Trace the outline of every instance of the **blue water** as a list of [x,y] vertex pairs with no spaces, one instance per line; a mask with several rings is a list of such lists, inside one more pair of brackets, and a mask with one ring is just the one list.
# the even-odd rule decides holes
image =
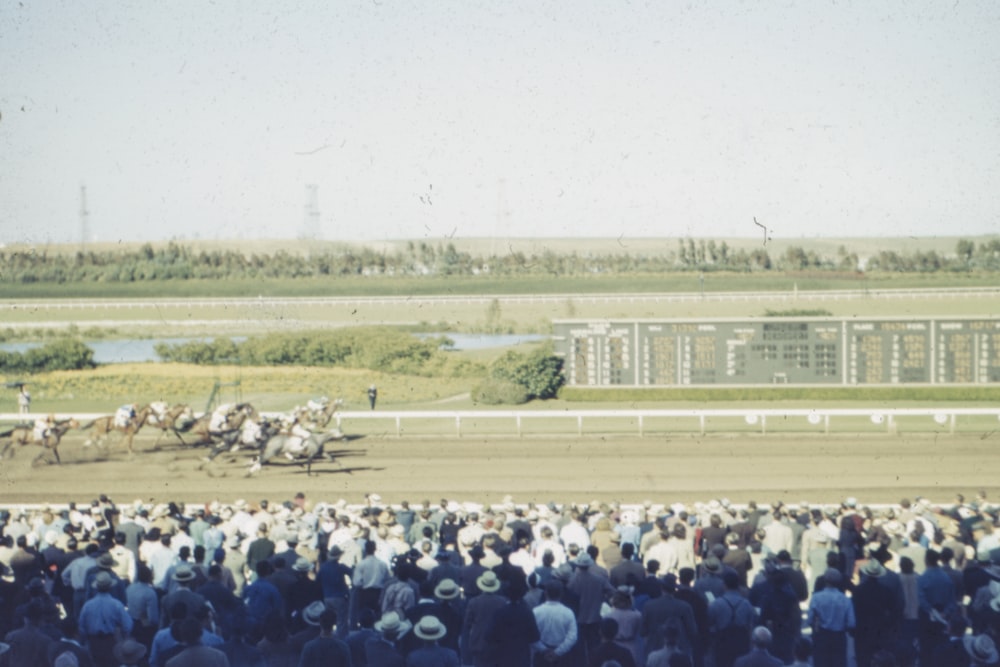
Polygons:
[[[160,361],[153,348],[159,343],[180,344],[195,341],[210,341],[214,338],[180,337],[166,338],[84,341],[94,352],[94,363],[102,364],[152,362]],[[548,339],[546,335],[526,334],[482,335],[476,334],[426,334],[427,337],[444,335],[454,342],[454,350],[476,350],[516,345]],[[33,348],[41,347],[42,343],[0,343],[0,351],[13,352],[23,352]],[[245,337],[234,337],[235,342],[243,341]]]

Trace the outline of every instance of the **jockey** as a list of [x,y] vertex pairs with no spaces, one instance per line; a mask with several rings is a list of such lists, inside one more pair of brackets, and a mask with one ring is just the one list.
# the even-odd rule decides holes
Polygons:
[[116,411],[114,421],[115,426],[123,428],[127,426],[136,416],[136,404],[127,404],[122,406]]
[[50,414],[46,417],[40,417],[34,422],[33,436],[35,440],[43,440],[51,434],[51,430],[55,423],[55,414]]
[[286,456],[290,459],[305,452],[305,442],[313,433],[303,426],[297,418],[288,430],[290,436],[286,445]]
[[230,413],[233,408],[232,404],[222,404],[213,412],[209,423],[209,433],[218,433],[225,430]]

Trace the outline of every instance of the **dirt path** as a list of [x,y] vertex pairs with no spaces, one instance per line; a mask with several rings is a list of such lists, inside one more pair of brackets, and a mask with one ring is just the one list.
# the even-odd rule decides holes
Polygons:
[[510,493],[516,501],[586,502],[593,499],[629,502],[691,502],[725,496],[733,500],[835,502],[850,494],[868,503],[893,502],[920,494],[945,503],[958,491],[970,495],[981,488],[1000,496],[1000,435],[968,436],[740,437],[608,438],[366,438],[331,444],[341,465],[322,462],[308,478],[303,468],[289,464],[269,466],[252,478],[245,477],[245,458],[231,457],[206,466],[201,459],[207,450],[166,446],[154,451],[154,438],[143,434],[136,439],[137,456],[130,462],[123,449],[82,448],[83,436],[73,433],[60,446],[63,465],[30,465],[39,448],[21,450],[14,458],[0,461],[0,478],[4,485],[1,503],[89,500],[104,492],[116,500],[182,500],[287,499],[300,490],[313,499],[361,501],[366,492],[378,492],[388,502],[448,499],[493,502]]

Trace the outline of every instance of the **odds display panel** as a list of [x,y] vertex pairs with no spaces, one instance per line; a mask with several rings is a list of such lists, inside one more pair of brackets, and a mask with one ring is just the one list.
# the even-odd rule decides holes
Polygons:
[[1000,382],[1000,319],[951,318],[905,319],[772,318],[752,320],[672,320],[554,321],[556,350],[564,359],[564,371],[569,385],[610,386],[801,385],[987,384]]

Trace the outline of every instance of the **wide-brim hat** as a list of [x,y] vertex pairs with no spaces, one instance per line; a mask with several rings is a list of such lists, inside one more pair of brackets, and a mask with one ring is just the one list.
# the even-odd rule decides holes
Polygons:
[[967,636],[963,638],[963,645],[967,654],[979,664],[989,665],[997,663],[1000,659],[994,641],[987,635],[982,634],[974,636]]
[[706,572],[712,573],[716,573],[722,571],[722,563],[718,558],[714,556],[710,556],[703,561],[703,566]]
[[457,598],[460,593],[460,588],[454,580],[445,578],[436,587],[434,591],[434,596],[439,599],[444,600],[449,600]]
[[884,576],[887,573],[885,568],[876,558],[870,558],[860,569],[860,573],[866,576],[876,578]]
[[298,572],[309,572],[312,568],[312,563],[307,559],[303,557],[298,557],[293,566],[293,569]]
[[490,593],[498,591],[501,586],[501,582],[493,570],[487,570],[477,578],[476,583],[477,587],[483,592]]
[[595,563],[592,557],[588,554],[582,554],[576,559],[575,563],[577,567],[582,568],[587,568],[592,567]]
[[97,566],[106,569],[110,569],[116,566],[117,562],[114,558],[110,553],[104,553],[98,558],[97,562]]
[[320,622],[320,616],[326,609],[324,602],[316,601],[311,603],[303,609],[302,616],[303,620],[308,624],[314,626],[318,626]]
[[328,549],[327,554],[328,559],[335,559],[339,558],[343,555],[343,551],[338,545],[333,545]]
[[405,618],[401,618],[397,612],[393,611],[389,611],[383,615],[381,619],[374,624],[374,629],[384,635],[397,639],[405,635],[412,627],[412,623]]
[[113,586],[113,581],[110,574],[105,571],[100,571],[95,577],[93,581],[93,586],[97,591],[104,592],[110,591]]
[[414,628],[414,632],[416,636],[422,639],[430,641],[441,639],[447,634],[447,629],[436,616],[428,615],[421,618]]
[[124,664],[132,664],[136,663],[146,655],[146,648],[142,643],[130,638],[128,638],[114,646],[113,653],[116,662]]
[[191,567],[186,565],[182,565],[177,567],[173,575],[174,580],[181,583],[192,581],[197,577]]

